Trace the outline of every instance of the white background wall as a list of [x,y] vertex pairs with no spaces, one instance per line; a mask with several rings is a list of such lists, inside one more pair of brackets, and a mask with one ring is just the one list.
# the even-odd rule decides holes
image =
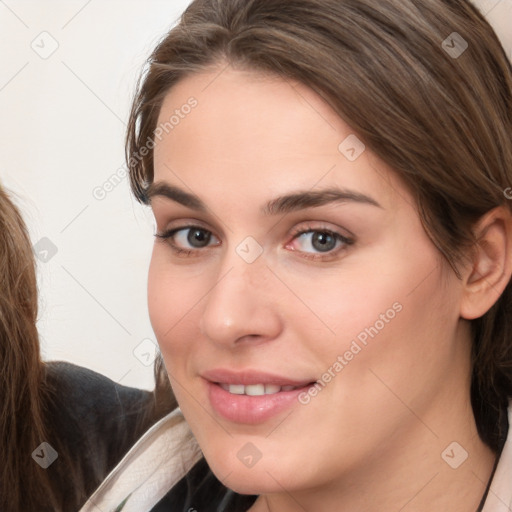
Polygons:
[[[92,368],[124,384],[152,387],[152,367],[141,364],[131,352],[144,338],[154,339],[148,318],[146,303],[146,274],[152,243],[151,214],[131,199],[126,178],[102,200],[95,199],[92,193],[123,166],[123,139],[130,101],[138,72],[154,44],[176,20],[187,4],[188,0],[146,1],[7,1],[0,4],[0,178],[5,186],[14,191],[29,226],[33,243],[47,237],[58,250],[53,257],[44,244],[39,257],[51,259],[38,262],[41,292],[39,325],[45,359],[67,360]],[[58,49],[47,58],[47,54],[58,44]]]
[[[39,326],[45,359],[68,360],[93,369],[127,385],[152,388],[152,367],[143,365],[134,355],[134,348],[144,362],[152,345],[145,341],[141,348],[135,349],[143,340],[154,340],[146,308],[146,276],[152,243],[152,214],[131,199],[126,178],[100,201],[98,189],[115,174],[123,175],[123,139],[130,101],[138,72],[154,44],[177,19],[189,0],[87,0],[75,1],[5,0],[0,2],[0,181],[14,192],[28,224],[39,260],[40,304]],[[502,36],[508,55],[512,57],[512,0],[479,0],[479,4]]]

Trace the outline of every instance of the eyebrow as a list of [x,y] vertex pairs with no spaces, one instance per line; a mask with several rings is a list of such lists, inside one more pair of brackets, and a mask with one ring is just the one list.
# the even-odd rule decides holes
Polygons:
[[[376,200],[369,196],[352,190],[335,187],[331,187],[322,190],[312,191],[313,190],[299,191],[278,197],[268,202],[262,209],[262,213],[266,215],[275,215],[284,214],[304,209],[318,207],[334,203],[339,203],[352,202],[369,205],[380,208],[383,208]],[[197,211],[204,212],[208,210],[206,206],[200,198],[193,194],[186,192],[175,186],[170,185],[166,183],[159,182],[153,183],[146,189],[145,198],[149,204],[151,199],[158,196],[172,200],[184,206]]]
[[177,187],[161,182],[150,184],[144,193],[146,203],[150,203],[153,198],[158,196],[167,198],[191,209],[203,212],[206,212],[206,207],[202,201],[196,196],[180,189]]
[[314,191],[310,190],[306,191],[300,191],[279,197],[268,202],[263,209],[263,213],[267,215],[274,215],[283,214],[304,209],[318,207],[333,203],[339,203],[352,202],[370,205],[380,208],[383,208],[376,200],[364,194],[347,189],[341,189],[337,187],[331,187],[322,190]]

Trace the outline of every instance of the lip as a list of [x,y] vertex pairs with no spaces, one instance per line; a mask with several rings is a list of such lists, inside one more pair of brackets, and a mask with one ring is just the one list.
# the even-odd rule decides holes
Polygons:
[[[258,424],[263,423],[293,406],[299,404],[298,395],[308,389],[315,380],[299,380],[264,372],[251,370],[236,372],[225,369],[217,369],[205,372],[201,375],[205,383],[209,400],[214,411],[222,417],[233,423],[250,424]],[[245,385],[258,384],[272,384],[282,386],[293,386],[297,388],[289,391],[282,391],[272,394],[258,396],[238,395],[232,394],[222,388],[219,384],[241,384]]]

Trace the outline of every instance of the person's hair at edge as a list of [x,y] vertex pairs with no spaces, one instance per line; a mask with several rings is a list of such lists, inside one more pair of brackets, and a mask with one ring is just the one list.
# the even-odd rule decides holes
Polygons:
[[[139,82],[130,117],[126,141],[126,152],[132,190],[139,201],[146,202],[145,191],[153,179],[153,153],[150,149],[141,159],[139,150],[153,139],[160,108],[166,95],[175,84],[188,75],[228,64],[237,69],[258,71],[303,83],[322,97],[380,159],[390,166],[403,181],[416,199],[423,225],[430,238],[455,271],[475,242],[471,229],[477,219],[498,205],[511,206],[502,193],[512,182],[512,70],[506,55],[494,31],[476,8],[467,0],[314,0],[290,0],[284,3],[271,0],[194,0],[185,11],[179,24],[170,31],[153,52]],[[512,392],[512,286],[509,282],[500,298],[484,316],[471,321],[473,341],[472,405],[479,433],[484,442],[496,451],[500,437],[500,417]],[[442,47],[442,41],[455,30],[469,43],[469,48],[457,59],[451,58]]]
[[26,501],[24,497],[32,496],[41,503],[50,503],[57,508],[57,501],[50,487],[48,476],[35,464],[31,464],[31,452],[47,437],[43,417],[43,403],[47,392],[41,384],[44,377],[44,369],[40,356],[38,332],[36,328],[37,310],[37,287],[34,260],[30,240],[24,223],[17,209],[5,191],[0,187],[0,276],[1,281],[0,306],[0,359],[2,366],[0,377],[1,400],[0,425],[2,448],[2,463],[0,471],[0,502],[2,510],[21,510]]
[[[0,510],[7,512],[42,510],[62,511],[68,507],[62,504],[78,499],[82,503],[90,492],[90,483],[84,481],[80,463],[82,455],[75,452],[76,447],[68,445],[56,435],[53,400],[63,390],[55,389],[48,377],[47,365],[41,359],[39,337],[36,324],[38,312],[38,298],[35,261],[32,246],[26,226],[16,206],[0,184],[0,362],[2,370],[0,374],[0,436],[2,452],[2,463],[0,467]],[[170,398],[168,378],[162,381],[158,363],[155,367],[156,388],[151,401],[140,413],[139,425],[148,425],[176,406]],[[48,441],[57,452],[59,463],[47,469],[41,468],[32,458],[32,452],[44,441]],[[62,485],[64,481],[68,484],[72,482],[73,496],[67,496]]]

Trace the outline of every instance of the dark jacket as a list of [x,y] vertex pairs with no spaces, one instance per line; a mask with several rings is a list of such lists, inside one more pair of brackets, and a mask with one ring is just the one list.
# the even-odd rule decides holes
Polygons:
[[[47,363],[47,384],[51,391],[45,408],[48,436],[46,442],[56,450],[59,455],[46,470],[52,485],[62,499],[64,512],[76,512],[100,483],[121,459],[138,438],[154,423],[168,411],[157,409],[153,393],[121,385],[94,371],[64,362]],[[48,510],[42,503],[39,512]]]
[[225,487],[215,476],[203,457],[193,468],[150,512],[245,512],[253,505],[258,496],[250,495],[239,495]]

